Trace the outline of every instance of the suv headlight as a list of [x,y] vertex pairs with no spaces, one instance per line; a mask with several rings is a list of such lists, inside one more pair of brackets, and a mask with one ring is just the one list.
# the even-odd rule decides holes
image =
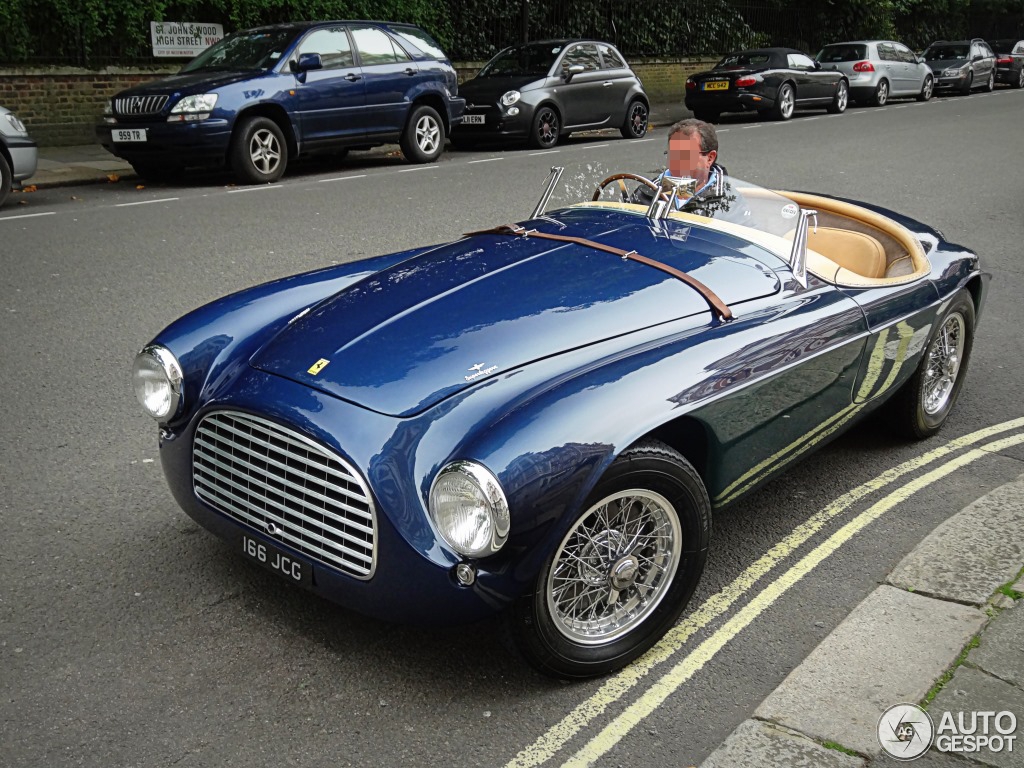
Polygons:
[[200,94],[185,97],[178,101],[171,110],[168,122],[200,121],[207,119],[214,108],[218,99],[218,94]]
[[458,553],[467,557],[482,557],[498,552],[507,539],[510,526],[510,515],[504,493],[496,477],[482,465],[471,461],[456,461],[444,467],[433,480],[429,495],[429,512],[439,534]]
[[7,113],[3,116],[7,119],[4,121],[0,121],[0,132],[9,135],[27,135],[27,130],[23,123],[12,113]]
[[165,421],[177,414],[181,403],[183,376],[180,365],[174,355],[165,347],[158,345],[148,345],[139,352],[134,361],[132,378],[136,397],[143,408],[150,416],[159,421]]
[[507,106],[513,105],[521,99],[521,93],[516,90],[512,90],[505,93],[500,100],[502,105]]

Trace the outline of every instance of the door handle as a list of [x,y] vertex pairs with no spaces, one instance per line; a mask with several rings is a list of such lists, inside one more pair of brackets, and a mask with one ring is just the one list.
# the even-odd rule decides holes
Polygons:
[[413,68],[409,67],[402,71],[407,75],[411,76],[412,75],[416,74],[417,70]]
[[608,87],[613,85],[614,84],[610,81],[605,81],[603,84],[604,87]]
[[350,82],[354,82],[362,79],[363,76],[352,73],[346,74],[343,78]]

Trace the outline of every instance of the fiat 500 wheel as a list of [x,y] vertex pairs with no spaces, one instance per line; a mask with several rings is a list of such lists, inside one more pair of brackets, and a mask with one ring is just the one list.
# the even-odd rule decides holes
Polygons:
[[531,145],[538,148],[549,148],[555,146],[559,140],[560,122],[559,115],[552,106],[542,105],[537,111],[534,119],[530,136]]
[[410,115],[400,141],[400,145],[404,155],[409,162],[420,163],[433,162],[443,153],[445,142],[445,134],[444,125],[437,111],[426,105],[420,105],[414,109]]
[[573,523],[545,563],[530,594],[519,599],[510,616],[514,638],[531,664],[546,674],[566,678],[582,678],[605,674],[628,664],[655,644],[674,624],[692,596],[704,568],[711,528],[710,502],[700,476],[680,454],[662,443],[647,440],[625,451],[606,472],[585,505],[585,510]]
[[636,139],[641,138],[647,133],[648,127],[648,110],[645,104],[639,100],[634,100],[628,107],[624,124],[620,130],[621,135],[627,139]]
[[975,310],[972,298],[968,291],[962,289],[953,299],[948,308],[937,322],[918,368],[896,401],[898,421],[901,431],[911,437],[924,438],[937,433],[946,420],[960,393],[966,373],[972,349],[975,324]]
[[3,156],[0,154],[0,206],[2,206],[11,192],[13,175],[10,167]]
[[282,130],[273,120],[263,117],[253,117],[244,120],[238,127],[230,152],[232,169],[242,182],[256,184],[277,181],[285,171],[288,159],[288,148]]

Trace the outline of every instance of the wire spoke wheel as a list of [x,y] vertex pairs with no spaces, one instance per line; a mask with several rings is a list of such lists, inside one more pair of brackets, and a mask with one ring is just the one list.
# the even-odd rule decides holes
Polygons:
[[664,497],[649,490],[629,490],[609,496],[590,509],[564,539],[548,577],[547,590],[548,607],[559,632],[572,641],[585,645],[611,642],[627,633],[644,621],[660,602],[673,578],[680,559],[682,535],[676,511]]
[[927,415],[934,415],[946,407],[955,386],[963,357],[966,334],[965,320],[960,313],[952,313],[945,320],[939,332],[928,349],[927,365],[923,380],[924,410]]

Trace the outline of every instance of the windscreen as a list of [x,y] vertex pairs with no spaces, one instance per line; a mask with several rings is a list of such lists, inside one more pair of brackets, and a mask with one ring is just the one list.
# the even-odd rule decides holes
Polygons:
[[563,48],[560,44],[533,43],[506,49],[501,52],[485,65],[477,77],[531,76],[542,77],[547,75]]
[[867,46],[863,44],[838,44],[824,47],[816,57],[817,61],[824,63],[839,63],[863,60],[867,58]]
[[952,60],[967,60],[969,53],[969,45],[964,44],[956,45],[957,44],[950,45],[946,44],[929,47],[924,54],[925,61]]
[[183,68],[181,72],[213,71],[217,70],[230,71],[241,71],[269,69],[276,65],[297,35],[297,30],[293,28],[251,30],[234,34],[223,39],[206,50]]

